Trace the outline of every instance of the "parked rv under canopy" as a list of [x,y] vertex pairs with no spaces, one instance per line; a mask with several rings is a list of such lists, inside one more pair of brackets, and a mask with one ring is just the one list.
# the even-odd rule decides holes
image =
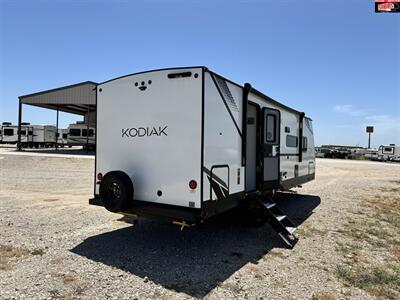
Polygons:
[[[27,95],[19,96],[19,113],[18,120],[19,132],[21,132],[22,114],[22,104],[25,104],[48,109],[57,110],[57,132],[58,130],[58,116],[60,111],[84,116],[85,122],[89,128],[90,124],[94,124],[96,119],[95,112],[96,114],[96,89],[97,83],[89,81],[53,89]],[[21,149],[21,137],[18,133],[18,149]],[[57,140],[56,142],[56,148],[57,146]]]

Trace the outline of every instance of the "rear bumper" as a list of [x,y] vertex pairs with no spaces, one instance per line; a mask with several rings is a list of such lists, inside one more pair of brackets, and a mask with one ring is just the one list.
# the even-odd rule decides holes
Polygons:
[[[200,209],[189,208],[171,205],[162,204],[144,201],[134,200],[129,208],[118,213],[125,214],[133,214],[149,218],[158,219],[162,219],[170,221],[175,221],[179,220],[191,222],[197,222],[203,219],[202,216],[202,210]],[[89,204],[91,205],[104,206],[99,196],[97,195],[93,198],[89,199]]]

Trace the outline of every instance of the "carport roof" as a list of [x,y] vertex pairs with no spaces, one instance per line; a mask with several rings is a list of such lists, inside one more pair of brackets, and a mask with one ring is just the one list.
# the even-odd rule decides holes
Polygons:
[[96,111],[96,89],[97,83],[89,81],[79,83],[58,88],[35,93],[27,95],[20,96],[19,99],[22,104],[26,104],[44,108],[57,110],[74,114],[83,115],[89,111]]

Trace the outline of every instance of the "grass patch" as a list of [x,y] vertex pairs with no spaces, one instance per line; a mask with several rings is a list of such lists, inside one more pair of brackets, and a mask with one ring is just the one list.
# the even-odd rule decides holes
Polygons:
[[381,297],[395,298],[400,296],[399,285],[400,287],[400,269],[396,266],[389,265],[384,267],[375,267],[371,268],[367,267],[361,268],[353,268],[342,266],[338,266],[336,272],[339,278],[340,278],[349,284],[365,290],[376,296]]

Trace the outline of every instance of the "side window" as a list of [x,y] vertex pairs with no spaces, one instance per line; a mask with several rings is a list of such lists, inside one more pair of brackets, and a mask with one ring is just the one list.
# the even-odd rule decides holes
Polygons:
[[383,152],[386,153],[394,153],[394,148],[390,147],[385,147]]
[[82,136],[86,137],[87,135],[87,129],[82,129]]
[[302,152],[307,152],[308,145],[308,141],[307,137],[304,137],[303,135],[302,142]]
[[298,145],[298,140],[297,136],[289,135],[287,135],[286,138],[286,146],[289,147],[297,147]]
[[94,133],[93,129],[89,129],[89,137],[91,137],[95,134]]
[[28,135],[33,135],[33,131],[31,130],[29,130],[28,133]]
[[14,134],[14,129],[11,129],[7,128],[3,130],[4,136],[13,136]]
[[69,133],[70,133],[71,136],[80,136],[81,134],[81,130],[79,129],[70,129]]
[[67,134],[65,133],[63,133],[62,136],[63,139],[67,139]]
[[268,114],[266,116],[266,142],[276,142],[276,115]]

